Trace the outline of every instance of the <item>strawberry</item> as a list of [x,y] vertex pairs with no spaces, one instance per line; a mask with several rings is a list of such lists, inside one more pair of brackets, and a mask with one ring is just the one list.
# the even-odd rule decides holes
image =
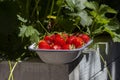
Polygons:
[[70,44],[66,44],[62,46],[62,49],[69,50],[70,48]]
[[57,33],[55,33],[55,38],[61,38],[61,35]]
[[50,49],[50,45],[44,40],[40,40],[38,44],[38,48],[43,49]]
[[53,34],[49,37],[51,38],[53,43],[55,43],[53,42],[57,39],[55,38],[60,38],[62,37],[58,34],[57,33]]
[[90,39],[90,37],[86,34],[80,34],[79,37],[82,38],[85,43],[87,43]]
[[45,36],[44,39],[48,44],[52,44],[53,40],[53,38],[49,36]]
[[75,36],[69,36],[66,41],[67,44],[72,44],[74,39],[77,37]]
[[64,39],[60,37],[56,37],[54,43],[54,44],[62,46],[63,45],[66,43]]
[[79,48],[83,46],[84,40],[83,42],[82,38],[77,37],[73,40],[73,44],[75,45],[75,48]]
[[55,49],[53,50],[63,49],[68,50],[82,47],[83,45],[87,43],[90,39],[90,37],[86,34],[80,34],[78,33],[70,35],[64,32],[60,33],[55,33],[50,35],[46,35],[43,39],[39,41],[38,46],[38,48],[43,49]]
[[52,45],[51,49],[57,50],[61,49],[61,46],[59,45]]

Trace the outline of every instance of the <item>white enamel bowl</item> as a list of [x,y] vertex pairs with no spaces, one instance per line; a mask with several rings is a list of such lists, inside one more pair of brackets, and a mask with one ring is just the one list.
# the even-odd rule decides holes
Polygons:
[[39,49],[37,48],[35,43],[29,46],[29,50],[35,51],[43,62],[53,64],[63,64],[71,62],[78,58],[80,55],[82,50],[83,50],[92,43],[92,40],[89,41],[89,42],[82,47],[77,49],[69,50],[53,50]]

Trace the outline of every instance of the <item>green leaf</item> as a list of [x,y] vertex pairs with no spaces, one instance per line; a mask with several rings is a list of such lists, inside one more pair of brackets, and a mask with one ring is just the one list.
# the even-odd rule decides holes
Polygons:
[[32,43],[37,42],[41,39],[39,38],[38,34],[33,34],[32,36],[31,34],[30,40]]
[[120,26],[119,22],[114,19],[112,20],[110,20],[110,21],[107,26],[106,24],[105,27],[109,28],[110,30],[115,31],[119,29],[120,27]]
[[[102,24],[102,25],[105,25],[108,24],[110,22],[110,18],[106,17],[106,15],[105,15],[106,13],[114,13],[115,14],[118,13],[116,11],[108,6],[109,5],[101,4],[99,8],[95,9],[95,6],[93,7],[92,3],[91,5],[88,5],[89,7],[93,9],[92,11],[90,11],[90,13],[94,17],[95,21],[97,24]],[[94,10],[95,9],[95,10]]]
[[19,21],[20,20],[22,22],[26,23],[27,21],[27,20],[23,18],[19,15],[17,15]]
[[87,0],[66,0],[66,2],[68,6],[71,10],[71,11],[75,12],[77,9],[77,11],[81,11],[81,10],[85,9],[86,5],[85,7],[85,2],[86,4]]
[[95,11],[90,11],[90,13],[95,19],[98,14],[96,11]]
[[105,15],[105,13],[112,13],[117,14],[117,11],[108,6],[109,5],[102,4],[100,7],[99,11],[101,15]]
[[76,6],[78,10],[79,11],[80,11],[86,8],[85,3],[88,1],[86,0],[75,0],[76,2]]
[[75,6],[74,1],[76,0],[66,0],[67,6],[71,9],[69,10],[74,11]]
[[101,15],[96,11],[91,11],[90,13],[94,18],[96,23],[99,24],[103,24],[101,25],[105,24],[108,24],[110,21],[110,19],[109,19],[103,15]]
[[111,20],[105,17],[99,16],[97,16],[96,19],[98,24],[108,24],[110,21]]
[[[29,26],[23,25],[20,27],[20,31],[19,36],[23,38],[26,37],[30,37],[30,40],[35,41],[37,41],[39,38],[40,33],[34,28],[32,27],[34,26]],[[32,39],[33,38],[35,39]]]
[[114,32],[108,28],[106,26],[103,31],[104,31],[110,34],[113,39],[115,36],[115,32]]
[[103,28],[104,30],[104,26],[99,26],[101,27],[97,27],[92,33],[92,35],[96,35],[101,34],[104,32]]
[[99,7],[98,3],[94,1],[90,2],[86,2],[85,5],[87,8],[91,9],[96,11]]
[[120,34],[118,34],[114,31],[118,29],[120,28],[120,27],[118,28],[118,27],[117,25],[115,29],[115,25],[114,27],[112,26],[106,25],[105,27],[104,25],[104,30],[102,30],[108,33],[109,33],[112,38],[114,42],[120,42]]
[[26,25],[21,25],[21,27],[19,27],[20,31],[19,35],[17,36],[21,37],[24,37],[24,35],[26,31],[27,28]]
[[116,42],[120,42],[120,34],[115,34],[115,37],[113,37],[113,41]]
[[86,11],[83,11],[79,13],[80,18],[81,16],[81,21],[80,22],[82,26],[90,26],[92,23],[92,18],[89,16],[88,15]]
[[87,29],[86,33],[88,34],[92,33],[90,31],[90,28],[88,26]]

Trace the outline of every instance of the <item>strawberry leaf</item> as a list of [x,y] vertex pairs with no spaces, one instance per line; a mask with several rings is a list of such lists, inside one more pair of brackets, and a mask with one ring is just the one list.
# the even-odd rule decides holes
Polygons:
[[[34,28],[32,27],[34,26],[29,26],[23,25],[19,28],[20,30],[19,37],[23,37],[22,38],[26,37],[30,37],[30,39],[33,43],[35,40],[35,42],[39,40],[39,32]],[[32,40],[32,38],[33,38],[33,39]]]

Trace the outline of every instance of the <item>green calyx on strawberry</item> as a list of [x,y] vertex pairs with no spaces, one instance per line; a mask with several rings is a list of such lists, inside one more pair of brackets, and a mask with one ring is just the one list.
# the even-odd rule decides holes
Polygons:
[[87,34],[82,34],[76,35],[70,34],[70,35],[66,33],[62,32],[61,33],[57,33],[49,35],[46,35],[43,39],[39,41],[38,46],[39,49],[46,49],[61,50],[69,50],[73,49],[80,48],[83,46],[85,45],[83,44],[87,44],[85,43],[89,42],[90,38]]

